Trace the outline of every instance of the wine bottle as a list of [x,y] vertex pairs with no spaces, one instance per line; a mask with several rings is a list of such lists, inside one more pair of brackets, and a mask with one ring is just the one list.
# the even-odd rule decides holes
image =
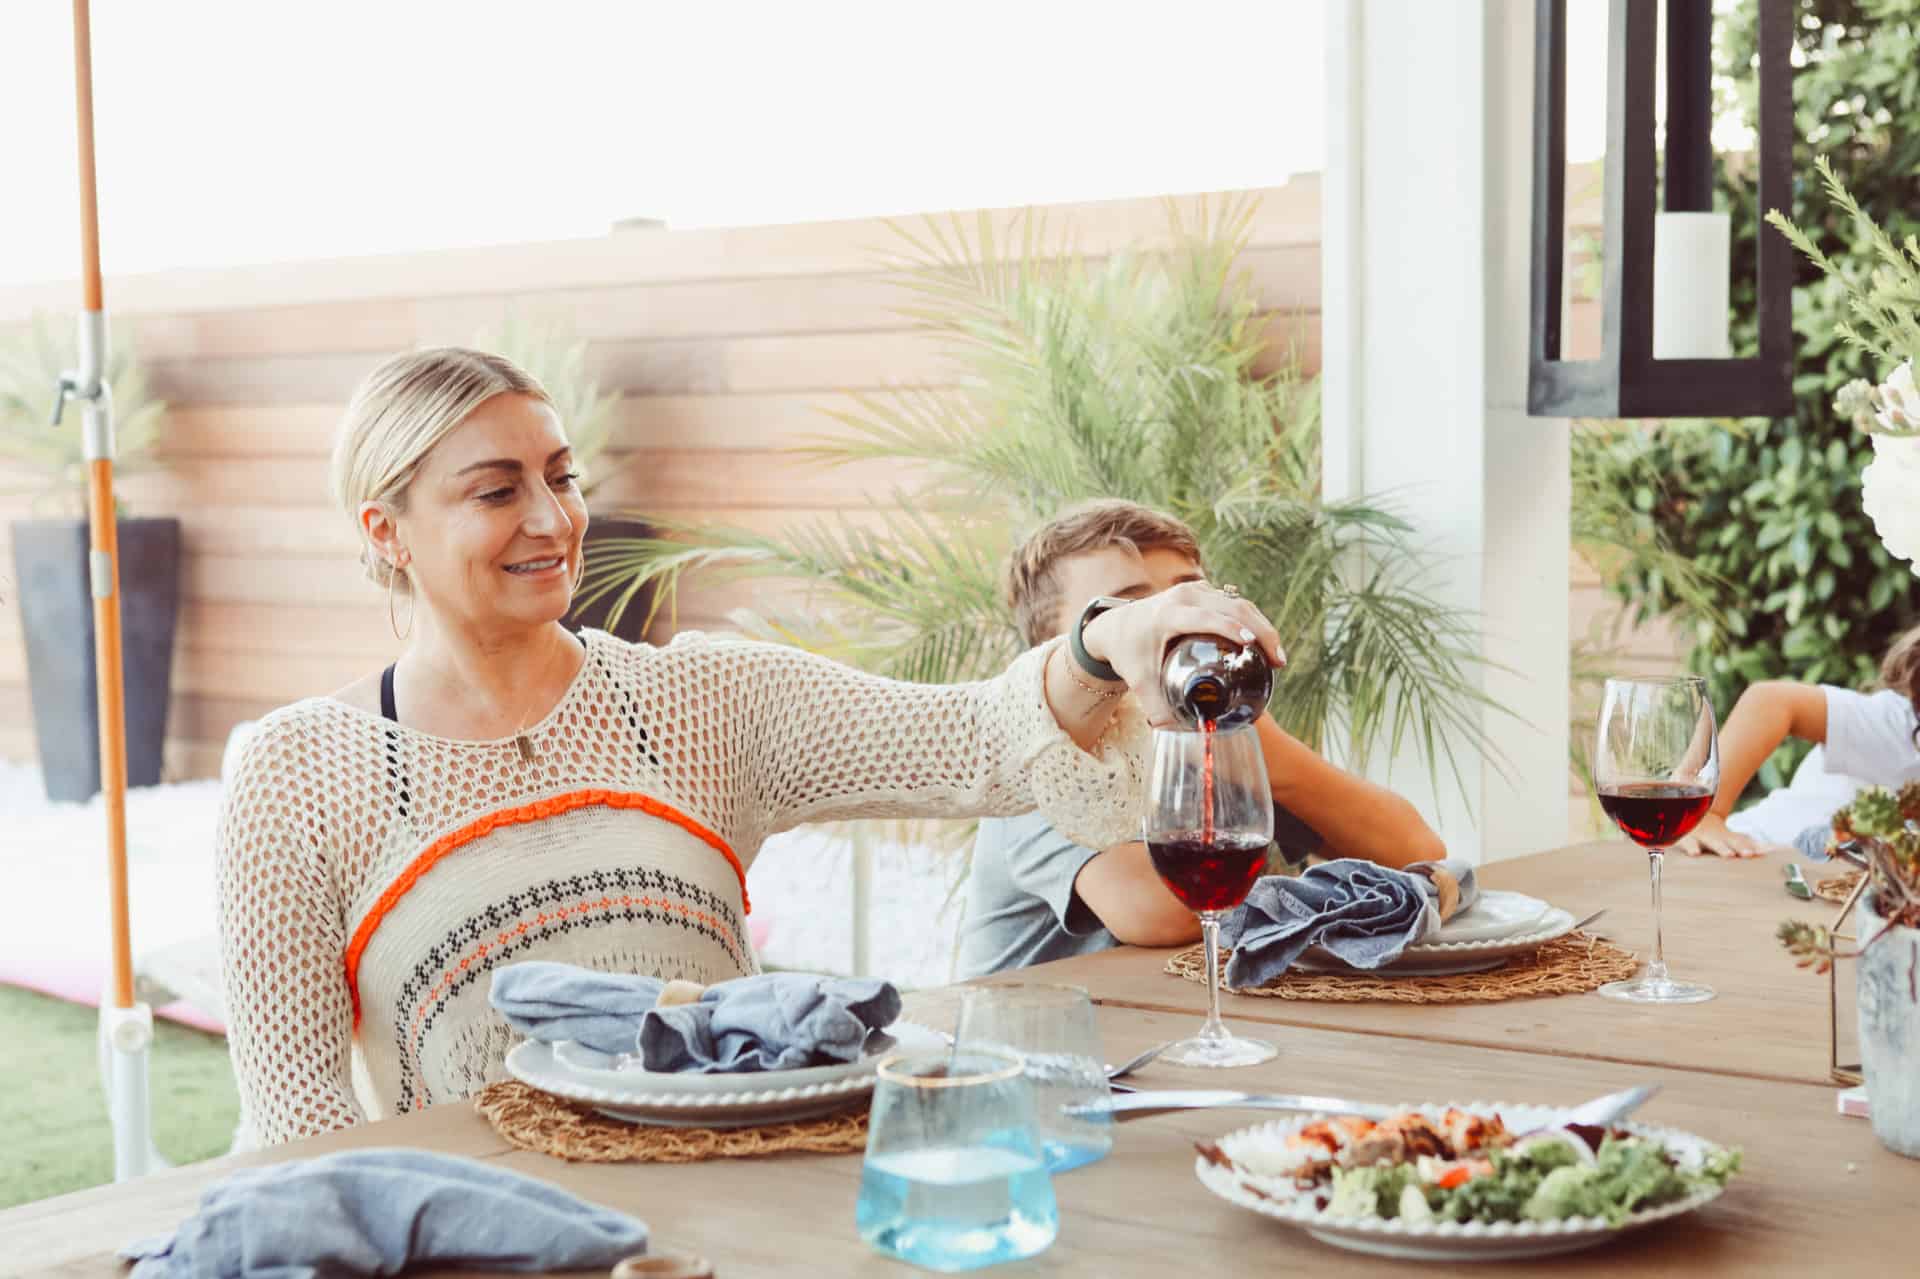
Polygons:
[[1272,691],[1273,672],[1267,657],[1256,646],[1235,644],[1212,635],[1190,635],[1177,638],[1168,645],[1162,664],[1162,690],[1176,717],[1187,727],[1232,727],[1248,723],[1264,710]]

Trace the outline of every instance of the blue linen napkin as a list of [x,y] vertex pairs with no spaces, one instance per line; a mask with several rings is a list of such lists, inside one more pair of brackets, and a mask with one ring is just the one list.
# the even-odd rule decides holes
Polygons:
[[870,1033],[894,1022],[901,1012],[902,1000],[892,984],[878,979],[832,979],[793,973],[768,973],[709,986],[698,1002],[653,1010],[641,1021],[639,1040],[643,1062],[648,1070],[707,1073],[779,1070],[859,1060]]
[[638,1024],[653,1009],[666,983],[659,979],[635,974],[607,973],[551,961],[530,961],[500,967],[493,972],[488,1000],[516,1032],[546,1042],[572,1041],[611,1055],[635,1052]]
[[1342,859],[1310,867],[1298,877],[1264,876],[1255,883],[1244,904],[1224,920],[1222,943],[1234,949],[1225,974],[1229,986],[1261,986],[1284,972],[1305,950],[1316,943],[1355,969],[1375,969],[1394,960],[1406,947],[1437,931],[1442,924],[1440,885],[1434,875],[1436,868],[1451,876],[1459,887],[1459,899],[1448,916],[1473,904],[1478,895],[1473,867],[1459,861],[1417,863],[1401,871],[1358,859]]
[[1829,844],[1832,832],[1830,822],[1805,828],[1795,836],[1792,842],[1795,849],[1799,854],[1813,861],[1827,861],[1831,859]]
[[119,1256],[136,1263],[131,1279],[306,1279],[340,1273],[393,1275],[410,1265],[427,1263],[524,1272],[606,1267],[647,1250],[648,1227],[632,1217],[589,1203],[545,1182],[466,1159],[407,1149],[377,1149],[347,1152],[237,1172],[208,1188],[196,1213],[173,1232],[124,1246]]
[[901,1012],[901,997],[890,983],[876,979],[842,979],[795,973],[766,973],[708,986],[696,1002],[661,1008],[655,1006],[665,983],[647,976],[603,973],[546,960],[504,966],[493,973],[489,999],[516,1031],[547,1042],[571,1040],[609,1054],[638,1053],[648,1071],[723,1073],[788,1069],[859,1059],[870,1033],[894,1022]]

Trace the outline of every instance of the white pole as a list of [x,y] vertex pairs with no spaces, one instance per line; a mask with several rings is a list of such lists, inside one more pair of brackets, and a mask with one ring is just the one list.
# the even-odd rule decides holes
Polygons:
[[1566,842],[1569,490],[1567,423],[1528,418],[1525,410],[1531,144],[1532,4],[1514,0],[1343,0],[1328,11],[1329,140],[1323,249],[1326,270],[1324,386],[1328,496],[1379,495],[1410,521],[1436,562],[1429,593],[1480,618],[1483,691],[1514,714],[1482,713],[1482,728],[1506,763],[1455,744],[1466,781],[1464,798],[1447,775],[1436,788],[1409,752],[1395,760],[1354,761],[1416,802],[1456,855],[1476,860],[1529,852]]
[[143,1002],[122,1008],[103,1000],[99,1021],[100,1071],[113,1134],[115,1181],[122,1182],[170,1167],[153,1143],[149,1075],[150,1048],[153,1036],[153,1021],[150,1007]]
[[857,823],[852,826],[850,874],[852,901],[851,976],[866,976],[871,964],[871,928],[873,857],[874,836],[865,824]]

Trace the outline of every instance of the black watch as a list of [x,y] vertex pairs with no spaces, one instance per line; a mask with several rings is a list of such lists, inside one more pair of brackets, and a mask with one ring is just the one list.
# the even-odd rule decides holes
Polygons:
[[1083,632],[1088,623],[1105,612],[1134,601],[1113,597],[1095,597],[1084,607],[1069,634],[1070,651],[1076,663],[1089,675],[1098,680],[1109,682],[1122,682],[1122,677],[1114,667],[1093,657],[1084,646]]

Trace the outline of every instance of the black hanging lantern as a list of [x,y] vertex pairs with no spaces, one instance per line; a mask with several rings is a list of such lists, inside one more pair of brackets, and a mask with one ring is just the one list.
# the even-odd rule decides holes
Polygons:
[[[1780,231],[1758,220],[1758,358],[1733,359],[1726,348],[1729,252],[1726,216],[1712,214],[1711,0],[1667,0],[1667,98],[1664,211],[1657,214],[1654,157],[1658,0],[1610,0],[1601,356],[1591,360],[1562,360],[1566,102],[1566,0],[1536,0],[1537,12],[1528,413],[1544,417],[1786,416],[1792,412],[1791,253]],[[1791,88],[1792,0],[1747,0],[1759,4],[1759,202],[1761,209],[1790,209],[1793,110]]]

